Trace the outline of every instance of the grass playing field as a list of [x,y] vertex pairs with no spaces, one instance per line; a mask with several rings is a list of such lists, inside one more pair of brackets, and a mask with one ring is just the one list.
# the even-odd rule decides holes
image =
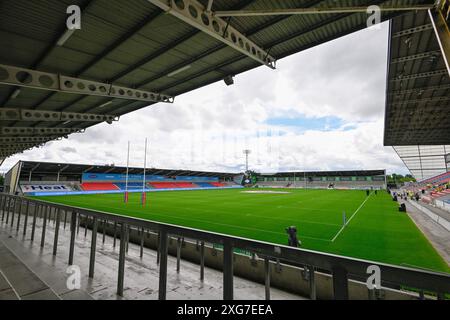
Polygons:
[[[123,194],[105,194],[39,197],[43,200],[174,224],[281,244],[288,244],[285,228],[292,225],[297,226],[299,238],[304,248],[393,264],[450,272],[450,268],[408,216],[407,214],[398,212],[398,206],[386,192],[380,191],[367,197],[365,191],[355,190],[291,190],[285,194],[270,194],[246,193],[244,189],[231,189],[229,190],[214,190],[155,192],[147,194],[147,206],[140,206],[140,193],[131,193],[128,204],[123,203]],[[343,214],[345,210],[348,224],[343,229]]]

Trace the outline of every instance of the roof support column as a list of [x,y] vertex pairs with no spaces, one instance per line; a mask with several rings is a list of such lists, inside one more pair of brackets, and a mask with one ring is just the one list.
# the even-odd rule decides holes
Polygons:
[[448,12],[450,4],[450,0],[441,0],[436,10],[428,10],[429,15],[438,41],[447,70],[450,77],[450,27],[449,23],[446,19]]

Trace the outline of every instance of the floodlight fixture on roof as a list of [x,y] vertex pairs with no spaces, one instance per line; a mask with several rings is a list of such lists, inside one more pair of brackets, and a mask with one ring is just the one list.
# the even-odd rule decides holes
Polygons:
[[185,71],[191,68],[191,65],[189,64],[171,72],[166,76],[170,77],[174,77],[173,76],[183,72],[184,71]]

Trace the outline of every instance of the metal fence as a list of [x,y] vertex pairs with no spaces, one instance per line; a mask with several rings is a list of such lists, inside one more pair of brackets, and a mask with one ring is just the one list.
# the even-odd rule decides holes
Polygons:
[[343,300],[349,298],[348,287],[349,279],[365,279],[369,278],[368,267],[375,265],[380,268],[381,282],[382,287],[402,287],[413,288],[421,292],[434,293],[438,299],[443,299],[450,291],[450,274],[440,273],[396,266],[386,264],[296,248],[194,229],[103,212],[53,203],[14,195],[0,194],[1,223],[7,225],[24,235],[31,231],[31,242],[35,241],[36,225],[40,222],[41,229],[40,246],[44,247],[48,220],[52,217],[55,225],[53,247],[53,255],[58,254],[58,243],[59,231],[67,225],[70,229],[70,242],[68,250],[68,264],[72,265],[74,261],[75,240],[82,219],[86,230],[88,222],[92,230],[89,269],[89,278],[94,277],[97,242],[97,233],[99,229],[103,231],[103,242],[105,237],[106,224],[114,227],[114,246],[117,238],[120,242],[117,278],[117,294],[123,297],[125,257],[128,244],[130,227],[140,231],[141,237],[140,245],[142,256],[144,240],[144,231],[156,232],[158,236],[159,290],[159,299],[166,300],[168,249],[169,236],[178,238],[177,253],[177,269],[179,270],[181,243],[180,238],[192,239],[200,242],[200,253],[199,260],[201,281],[204,277],[204,251],[205,243],[221,245],[223,249],[223,300],[233,300],[233,250],[238,249],[253,253],[264,259],[265,269],[265,297],[270,300],[270,260],[275,260],[296,266],[303,265],[309,274],[310,298],[316,299],[315,270],[327,270],[332,276],[334,298]]

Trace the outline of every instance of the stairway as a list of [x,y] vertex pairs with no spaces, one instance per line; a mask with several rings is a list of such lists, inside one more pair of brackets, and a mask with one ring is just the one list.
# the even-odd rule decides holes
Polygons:
[[17,300],[60,300],[59,296],[18,258],[13,252],[8,249],[2,241],[0,241],[0,299]]

